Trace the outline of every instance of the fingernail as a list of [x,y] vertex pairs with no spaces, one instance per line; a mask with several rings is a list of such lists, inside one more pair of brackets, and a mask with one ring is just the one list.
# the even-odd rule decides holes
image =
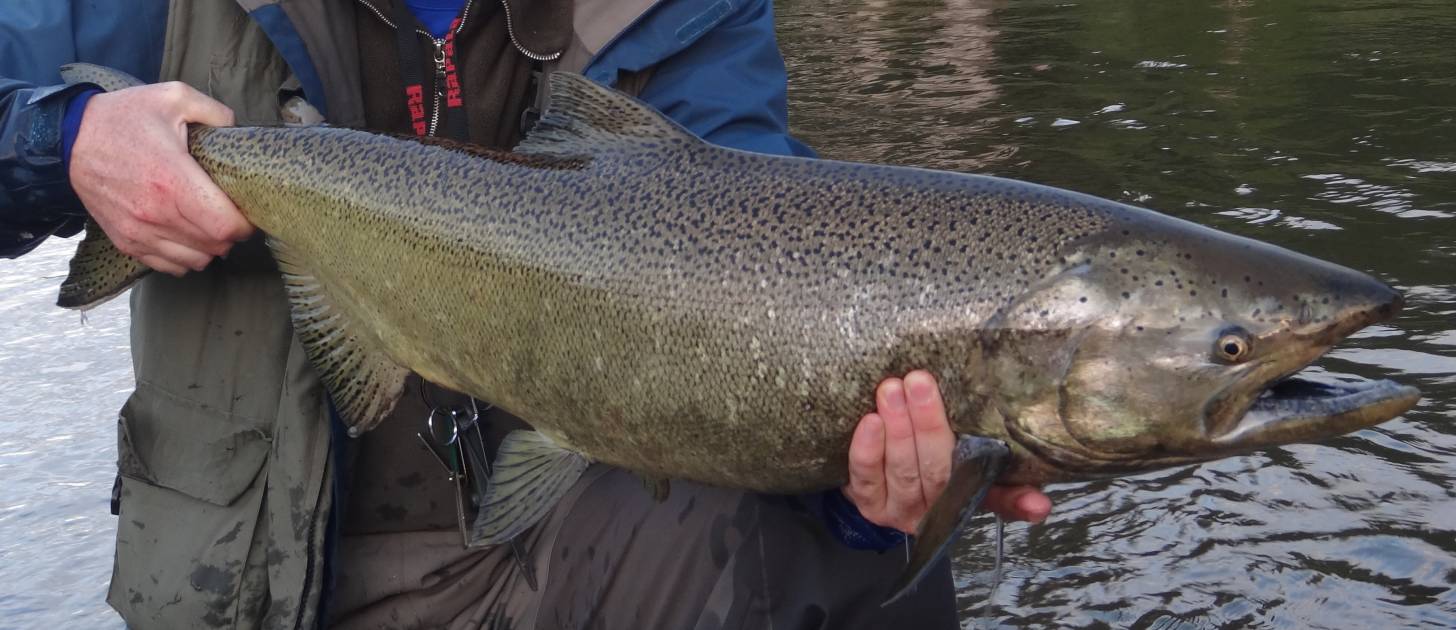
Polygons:
[[933,400],[935,388],[933,383],[921,374],[913,373],[906,378],[905,383],[909,398],[913,402],[919,404],[929,403]]
[[899,411],[904,409],[906,405],[905,400],[905,394],[903,384],[898,382],[893,382],[884,387],[884,405],[888,411]]

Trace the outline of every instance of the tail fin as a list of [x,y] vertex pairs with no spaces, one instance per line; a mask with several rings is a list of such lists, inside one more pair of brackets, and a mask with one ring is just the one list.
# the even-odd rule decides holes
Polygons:
[[98,65],[86,63],[73,63],[60,66],[60,74],[64,82],[69,85],[79,83],[92,83],[109,92],[130,87],[144,85],[144,82],[122,71]]
[[61,286],[57,304],[63,308],[85,310],[92,308],[124,292],[151,270],[138,260],[119,251],[98,225],[93,221],[88,221],[85,229],[86,233],[70,263],[70,271]]
[[[86,310],[98,305],[122,293],[151,270],[139,261],[120,252],[94,221],[87,221],[86,234],[70,264],[70,272],[61,287],[57,304],[64,308]],[[60,73],[66,84],[94,83],[108,92],[145,84],[138,79],[122,71],[88,63],[74,63],[61,66]]]

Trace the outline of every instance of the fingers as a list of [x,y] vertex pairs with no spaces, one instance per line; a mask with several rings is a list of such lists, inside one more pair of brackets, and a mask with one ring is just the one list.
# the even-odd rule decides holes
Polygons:
[[[205,268],[214,257],[210,254],[199,251],[172,241],[158,239],[152,243],[150,248],[153,253],[142,258],[143,262],[164,273],[181,276],[187,270],[199,271]],[[147,262],[147,258],[154,258],[163,263],[164,267],[158,267]]]
[[918,459],[921,489],[926,505],[933,505],[943,491],[949,478],[952,464],[952,455],[956,439],[949,425],[946,412],[937,382],[929,372],[918,370],[905,376],[904,383]]
[[179,110],[184,121],[217,127],[234,126],[234,112],[224,104],[210,97],[183,83],[178,82],[174,84],[168,84],[168,88],[179,91],[175,96],[178,100]]
[[192,158],[188,151],[186,125],[193,122],[223,127],[234,123],[233,114],[226,106],[179,82],[128,88],[95,96],[88,102],[73,148],[69,169],[73,188],[91,215],[122,252],[138,258],[155,269],[174,275],[205,267],[212,257],[225,254],[234,243],[245,238],[254,231],[236,207]]
[[929,509],[921,484],[919,460],[914,429],[905,395],[904,384],[900,379],[890,378],[882,382],[877,392],[877,408],[885,427],[885,474],[887,486],[887,515],[893,526],[904,531],[913,531],[920,518]]
[[[949,424],[944,402],[934,377],[926,371],[914,371],[902,379],[887,378],[876,389],[877,411],[862,418],[854,433],[849,450],[849,482],[843,490],[865,518],[874,523],[912,533],[946,487],[950,474],[956,437]],[[1048,517],[1052,507],[1050,499],[1037,488],[1030,486],[992,486],[982,507],[1010,520],[1039,522]]]
[[[224,254],[233,242],[242,240],[251,234],[253,229],[232,202],[192,159],[178,161],[172,166],[177,185],[177,201],[179,213],[189,228],[209,243],[206,250],[217,256]],[[178,112],[183,123],[182,138],[186,136],[185,123],[197,123],[212,126],[230,126],[234,124],[234,112],[225,105],[180,82],[175,89],[179,91]]]
[[992,486],[982,506],[984,510],[994,512],[1006,520],[1040,523],[1048,517],[1052,508],[1051,500],[1039,489],[1033,486]]
[[144,255],[139,257],[142,263],[154,270],[170,275],[179,277],[185,274],[188,269],[154,255]]
[[209,250],[216,256],[224,254],[232,243],[246,239],[255,230],[232,202],[195,162],[188,161],[177,166],[177,173],[188,193],[178,197],[179,212],[189,225],[204,235],[214,247]]
[[884,469],[884,459],[885,449],[883,420],[876,414],[865,415],[858,425],[852,439],[849,455],[850,482],[842,489],[848,497],[860,510],[862,515],[873,522],[883,525],[878,519],[885,512],[886,488]]

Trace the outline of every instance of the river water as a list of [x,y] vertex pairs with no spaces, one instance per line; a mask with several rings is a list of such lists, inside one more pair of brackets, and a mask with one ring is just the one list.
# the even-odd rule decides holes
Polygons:
[[[1146,206],[1375,273],[1405,291],[1410,306],[1398,321],[1366,330],[1319,363],[1321,369],[1419,385],[1426,398],[1404,418],[1321,445],[1304,445],[1132,478],[1053,487],[1056,511],[1045,525],[1009,525],[1005,577],[990,596],[991,523],[982,521],[957,549],[956,572],[966,626],[1190,629],[1456,627],[1456,194],[1456,5],[1447,0],[1392,2],[1317,0],[1167,2],[1111,0],[1088,2],[933,0],[779,0],[780,39],[790,65],[792,128],[827,157],[988,173],[1054,185]],[[50,306],[73,243],[54,240],[26,258],[0,263],[0,608],[0,628],[120,626],[103,601],[110,565],[113,520],[106,510],[115,459],[113,419],[131,384],[124,300],[80,317]]]
[[1034,181],[1140,205],[1371,272],[1405,291],[1409,307],[1396,322],[1366,330],[1318,363],[1328,371],[1394,379],[1421,387],[1426,398],[1402,419],[1321,445],[1304,445],[1121,480],[1053,487],[1056,508],[1046,524],[1008,526],[1006,577],[988,600],[993,528],[986,522],[959,547],[956,563],[963,615],[970,626],[1099,628],[1341,628],[1456,627],[1456,174],[1456,4],[1448,0],[1385,2],[1317,0],[1162,2],[1153,1],[780,0],[779,32],[790,70],[791,126],[826,157],[976,172]]

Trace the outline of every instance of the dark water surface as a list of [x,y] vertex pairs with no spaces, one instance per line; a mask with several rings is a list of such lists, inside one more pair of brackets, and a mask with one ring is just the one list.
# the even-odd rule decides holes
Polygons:
[[[1366,331],[1319,364],[1330,371],[1396,379],[1422,387],[1426,399],[1405,418],[1320,446],[1298,446],[1135,478],[1054,488],[1057,510],[1044,526],[1010,525],[1006,577],[987,605],[991,526],[984,522],[960,548],[956,567],[967,623],[1031,627],[1242,628],[1456,627],[1456,297],[1456,3],[1307,0],[1200,2],[975,2],[964,0],[780,0],[781,41],[790,60],[794,129],[827,157],[934,167],[1009,176],[1136,203],[1375,273],[1406,292],[1410,305],[1400,321]],[[0,628],[119,626],[102,601],[110,567],[113,520],[106,510],[115,457],[113,418],[130,385],[125,306],[120,300],[91,314],[89,324],[50,305],[72,243],[53,241],[0,274]]]
[[1366,330],[1317,365],[1329,371],[1395,379],[1421,387],[1426,398],[1406,417],[1320,446],[1304,445],[1121,480],[1054,487],[1055,512],[1047,524],[1008,526],[1006,577],[987,604],[992,528],[988,520],[961,545],[956,564],[966,625],[1100,628],[1337,628],[1456,627],[1456,165],[1456,3],[1307,0],[1201,2],[896,0],[779,0],[780,38],[790,63],[792,127],[826,157],[996,174],[1062,187],[1148,207],[1371,272],[1405,291],[1409,307],[1398,321]]

